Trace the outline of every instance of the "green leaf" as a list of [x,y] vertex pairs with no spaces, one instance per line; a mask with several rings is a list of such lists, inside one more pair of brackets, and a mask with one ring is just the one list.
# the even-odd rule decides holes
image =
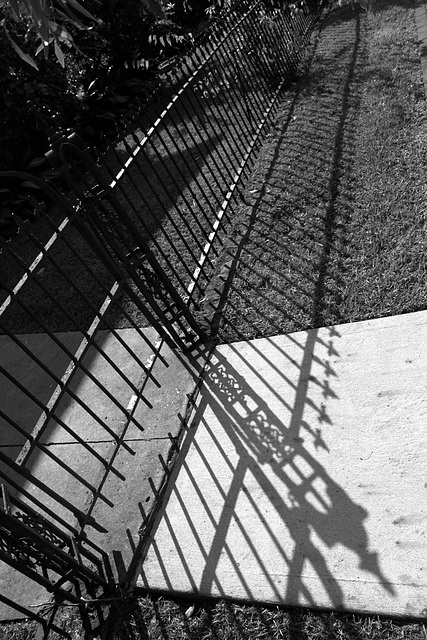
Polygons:
[[26,167],[26,170],[35,168],[46,162],[46,157],[44,156],[40,156],[42,157],[37,157],[33,158],[30,162]]
[[142,3],[146,9],[161,19],[166,19],[166,15],[161,2],[160,0],[141,0]]
[[21,183],[21,185],[22,187],[27,188],[40,189],[40,187],[36,184],[30,181],[25,181]]
[[47,48],[47,46],[43,41],[38,47],[36,50],[35,55],[35,56],[39,55],[40,52]]
[[89,27],[85,25],[80,21],[78,20],[76,16],[71,17],[69,13],[66,13],[57,8],[55,10],[55,16],[59,16],[65,20],[65,21],[74,26],[79,30],[85,30],[87,31],[92,29],[92,27]]
[[94,16],[88,11],[76,0],[66,0],[69,5],[75,10],[89,19],[97,23],[102,22]]
[[56,39],[54,42],[54,48],[55,54],[59,62],[64,69],[65,66],[65,60],[61,49]]
[[20,11],[19,6],[17,0],[9,0],[9,4],[13,11],[17,18],[18,17],[19,19],[20,15]]
[[72,35],[62,26],[52,20],[48,20],[48,25],[51,32],[58,39],[63,42],[72,43],[73,39]]
[[50,9],[46,5],[45,0],[23,0],[32,18],[33,26],[43,41],[47,42],[49,38],[49,33],[48,20],[50,16]]
[[30,55],[25,53],[11,37],[5,26],[5,30],[6,36],[10,42],[12,47],[21,59],[38,71],[38,69],[37,65],[33,59]]

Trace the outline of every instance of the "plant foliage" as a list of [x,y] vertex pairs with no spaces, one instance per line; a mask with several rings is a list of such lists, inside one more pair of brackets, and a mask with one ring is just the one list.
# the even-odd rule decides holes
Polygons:
[[[220,20],[224,13],[233,8],[247,9],[251,0],[172,0],[163,6],[162,0],[46,0],[0,0],[0,170],[45,170],[45,165],[39,161],[48,149],[48,139],[44,129],[37,128],[30,104],[46,117],[53,129],[60,133],[76,131],[90,147],[104,148],[141,105],[147,103],[161,82],[166,68],[173,65],[176,58],[193,47],[197,36],[211,22]],[[34,193],[23,189],[21,194],[16,183],[10,193],[3,185],[0,194],[0,218],[16,207],[29,202]],[[263,31],[267,30],[274,41],[274,12],[283,7],[283,0],[271,0],[272,8],[268,15],[260,15]],[[258,44],[248,35],[244,45],[250,48],[255,60],[259,58]],[[55,55],[48,55],[51,49]]]
[[[14,50],[22,60],[37,70],[39,68],[34,58],[42,52],[47,57],[49,46],[53,46],[56,57],[62,67],[66,66],[62,46],[72,47],[74,40],[69,28],[71,25],[78,29],[88,29],[99,20],[93,15],[77,0],[58,0],[54,3],[48,3],[44,0],[0,0],[0,9],[3,13],[3,17],[0,23],[9,42]],[[27,28],[27,34],[24,40],[26,45],[30,32],[37,37],[38,45],[34,54],[26,52],[11,34],[9,26],[11,21],[23,22]]]

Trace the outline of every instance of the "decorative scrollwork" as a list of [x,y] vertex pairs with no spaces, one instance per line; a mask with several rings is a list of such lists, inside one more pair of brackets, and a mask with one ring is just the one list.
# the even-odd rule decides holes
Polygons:
[[20,568],[25,568],[33,571],[49,569],[58,570],[58,562],[41,548],[40,542],[28,537],[17,537],[3,527],[0,530],[0,549],[10,561],[10,564],[19,564]]
[[4,559],[10,564],[17,567],[25,573],[31,571],[42,572],[44,577],[47,578],[47,571],[63,572],[66,567],[66,560],[59,557],[51,547],[49,549],[49,542],[57,549],[67,553],[71,546],[65,535],[61,536],[49,526],[49,522],[35,512],[25,510],[25,504],[13,513],[10,509],[2,518],[0,528],[0,550]]
[[44,519],[36,514],[35,515],[17,511],[13,515],[28,527],[32,529],[59,548],[63,549],[69,546],[66,541],[49,528],[49,523]]

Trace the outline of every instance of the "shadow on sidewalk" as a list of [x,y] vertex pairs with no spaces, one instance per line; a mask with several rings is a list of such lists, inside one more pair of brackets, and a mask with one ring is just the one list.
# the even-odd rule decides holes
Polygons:
[[[357,575],[359,580],[373,581],[392,598],[396,595],[395,589],[382,571],[378,551],[371,548],[366,524],[369,514],[328,471],[330,441],[339,436],[339,426],[333,423],[330,408],[340,400],[334,388],[337,375],[334,365],[339,358],[339,330],[332,328],[284,336],[279,339],[257,341],[215,350],[205,372],[204,381],[184,446],[170,480],[160,521],[160,535],[155,531],[150,534],[150,560],[143,568],[139,586],[177,594],[223,597],[252,602],[261,601],[292,606],[326,607],[335,610],[351,609],[349,591],[342,586]],[[339,566],[343,557],[351,557],[352,575],[347,575]]]
[[[340,323],[340,273],[344,271],[347,252],[346,224],[352,210],[351,185],[356,129],[352,124],[359,104],[357,81],[362,72],[364,51],[361,16],[347,8],[329,18],[329,43],[317,43],[316,64],[299,86],[293,100],[285,106],[275,134],[262,152],[259,174],[247,191],[247,203],[218,269],[217,281],[208,292],[206,308],[211,307],[211,321],[221,343],[253,339],[244,345],[215,349],[204,375],[204,381],[181,456],[171,477],[160,524],[162,545],[158,547],[155,530],[150,535],[151,548],[148,569],[165,591],[303,606],[352,609],[339,570],[336,549],[344,547],[354,563],[354,571],[394,598],[397,593],[382,570],[378,550],[371,548],[366,524],[369,514],[326,469],[330,444],[339,427],[332,422],[330,406],[339,399],[335,386],[337,375],[332,362],[339,360],[339,330],[333,327],[319,331],[316,327]],[[264,339],[262,351],[254,337],[287,333],[278,340]],[[138,585],[153,588],[143,572]],[[310,331],[288,335],[302,328]]]

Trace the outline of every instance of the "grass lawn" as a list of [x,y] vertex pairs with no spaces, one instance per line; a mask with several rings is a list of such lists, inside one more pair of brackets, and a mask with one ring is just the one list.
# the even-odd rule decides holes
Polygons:
[[[387,619],[376,616],[363,616],[343,613],[325,612],[321,613],[300,609],[285,610],[278,607],[250,606],[223,601],[197,602],[174,601],[161,598],[136,597],[123,602],[114,612],[114,621],[106,637],[110,640],[405,640],[427,640],[427,630],[424,624]],[[0,638],[6,640],[35,640],[36,622],[18,622],[0,627]],[[71,640],[83,640],[84,635],[80,620],[71,609],[64,609],[55,620],[62,619],[62,625],[70,634]],[[61,637],[52,632],[51,639],[57,640]]]
[[246,203],[234,225],[233,232],[218,269],[218,277],[211,289],[211,302],[223,286],[224,277],[231,273],[219,329],[219,340],[225,342],[268,336],[314,327],[349,322],[425,309],[427,305],[426,270],[426,218],[427,118],[412,2],[376,2],[371,13],[355,12],[349,6],[333,11],[325,21],[306,74],[287,95],[246,192]]
[[[225,292],[217,320],[218,339],[223,342],[273,335],[306,328],[421,310],[427,307],[426,248],[427,188],[427,117],[412,3],[407,0],[389,1],[374,0],[372,11],[365,13],[346,7],[332,11],[326,19],[307,64],[306,73],[284,97],[283,103],[246,191],[246,201],[236,219],[227,245],[217,264],[217,275],[207,295],[206,310]],[[201,639],[206,640],[270,639],[307,640],[427,639],[424,624],[339,613],[319,613],[218,602],[187,603],[142,597],[124,600],[114,613],[115,624],[109,635],[112,639],[177,640]],[[34,623],[0,626],[0,639],[17,640],[34,637]],[[71,609],[61,612],[73,639],[83,638],[82,631]]]

